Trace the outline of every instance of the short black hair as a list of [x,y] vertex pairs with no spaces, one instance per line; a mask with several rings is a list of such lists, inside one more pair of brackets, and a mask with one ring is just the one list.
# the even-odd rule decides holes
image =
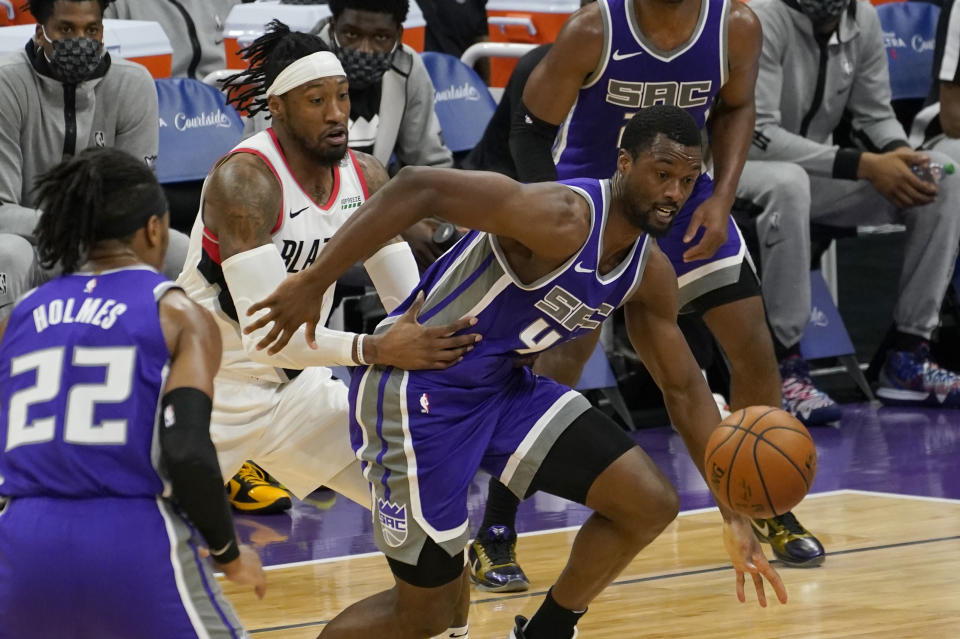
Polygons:
[[[55,3],[59,0],[30,0],[23,6],[28,9],[38,24],[44,24],[52,17]],[[95,0],[100,5],[101,13],[101,19],[107,7],[113,0]],[[62,0],[65,1],[80,2],[86,0]]]
[[248,62],[248,69],[227,78],[223,86],[228,96],[228,102],[240,109],[245,109],[250,116],[268,109],[266,91],[284,69],[294,62],[313,53],[330,50],[329,46],[317,35],[290,30],[286,24],[274,19],[267,26],[265,32],[248,46],[238,51],[242,58]]
[[626,150],[635,158],[642,152],[648,150],[658,135],[663,135],[673,141],[685,146],[701,147],[701,135],[700,130],[692,116],[684,109],[674,106],[659,105],[643,108],[637,112],[626,125],[620,143],[620,148]]
[[329,0],[329,6],[334,20],[337,20],[344,10],[349,9],[391,14],[399,27],[406,19],[409,9],[409,0]]
[[84,260],[89,249],[99,241],[110,239],[128,241],[155,214],[160,215],[167,210],[166,199],[153,171],[143,161],[119,149],[91,147],[53,167],[37,178],[35,185],[36,199],[42,213],[35,231],[38,255],[43,268],[52,268],[58,263],[66,273],[73,272]]

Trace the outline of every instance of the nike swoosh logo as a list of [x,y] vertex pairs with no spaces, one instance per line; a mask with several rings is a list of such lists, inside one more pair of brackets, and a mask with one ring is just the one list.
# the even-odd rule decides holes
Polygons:
[[292,220],[294,218],[303,212],[307,210],[310,207],[305,207],[295,212],[290,211],[289,216]]
[[579,262],[575,264],[574,269],[576,272],[585,273],[594,273],[594,269],[583,268],[582,266],[582,262]]
[[620,54],[619,49],[618,49],[613,53],[612,57],[614,61],[618,61],[630,58],[641,54],[644,52],[639,51],[627,54]]
[[464,632],[466,633],[458,634],[450,634],[449,637],[450,639],[454,639],[468,636],[468,632]]

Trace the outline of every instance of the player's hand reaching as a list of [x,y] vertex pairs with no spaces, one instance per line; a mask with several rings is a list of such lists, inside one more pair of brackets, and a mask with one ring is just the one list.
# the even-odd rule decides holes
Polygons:
[[738,600],[742,603],[746,602],[745,587],[746,573],[750,574],[756,590],[759,604],[763,607],[767,606],[764,578],[769,581],[780,603],[787,603],[787,594],[786,589],[779,575],[767,560],[747,518],[739,515],[735,515],[723,522],[723,536],[724,544],[733,564],[736,574],[736,589]]
[[711,196],[705,200],[697,207],[685,232],[683,239],[684,243],[690,243],[695,239],[701,227],[705,230],[698,243],[686,250],[683,255],[684,262],[689,262],[711,258],[716,252],[727,240],[730,210],[729,204],[717,196]]
[[319,287],[306,275],[309,269],[305,269],[284,279],[274,292],[264,299],[253,304],[247,311],[247,315],[252,316],[262,309],[269,310],[244,329],[244,333],[250,334],[272,323],[271,330],[257,344],[257,350],[268,349],[269,355],[275,355],[283,349],[301,325],[306,324],[306,341],[311,348],[316,349],[315,333],[322,314],[322,297],[328,283]]
[[222,571],[229,580],[239,585],[246,586],[252,586],[258,598],[262,599],[266,591],[266,577],[259,556],[252,548],[243,544],[239,544],[239,557],[225,564],[214,562],[217,568]]
[[430,369],[443,369],[458,363],[481,339],[480,334],[472,333],[458,335],[456,334],[476,324],[476,318],[468,317],[442,326],[425,327],[416,320],[424,304],[424,295],[421,291],[405,312],[381,335],[366,337],[364,343],[365,359],[372,363],[393,366],[407,370]]

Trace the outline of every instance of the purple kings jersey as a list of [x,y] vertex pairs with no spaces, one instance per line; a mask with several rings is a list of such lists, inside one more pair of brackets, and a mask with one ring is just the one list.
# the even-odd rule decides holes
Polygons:
[[71,274],[56,278],[24,297],[14,308],[0,346],[0,495],[12,497],[41,495],[79,498],[107,496],[149,497],[165,493],[165,484],[158,472],[159,454],[156,431],[158,408],[170,357],[159,321],[157,300],[175,285],[148,266],[112,270],[97,274]]
[[588,176],[598,178],[610,177],[616,170],[616,150],[626,123],[639,109],[656,105],[669,105],[681,107],[691,114],[702,130],[713,100],[727,79],[727,19],[731,0],[702,0],[699,18],[690,40],[672,51],[659,50],[643,36],[636,19],[633,0],[598,0],[603,20],[604,44],[598,68],[587,78],[570,112],[561,127],[554,145],[553,156],[559,179]]
[[561,182],[587,200],[592,211],[591,231],[582,248],[553,272],[534,282],[521,282],[509,265],[495,235],[471,231],[427,270],[418,288],[377,328],[379,333],[404,312],[418,291],[423,290],[426,298],[418,319],[424,325],[442,325],[466,316],[476,316],[479,322],[469,331],[482,334],[482,341],[457,365],[442,371],[417,371],[410,374],[422,382],[478,387],[501,382],[513,369],[515,358],[539,352],[593,330],[639,286],[648,255],[648,236],[642,233],[615,269],[602,276],[596,270],[602,251],[601,240],[610,205],[610,184],[608,180],[578,179]]

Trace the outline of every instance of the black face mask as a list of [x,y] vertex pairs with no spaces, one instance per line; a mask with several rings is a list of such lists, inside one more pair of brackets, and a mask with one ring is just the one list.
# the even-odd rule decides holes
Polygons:
[[808,16],[815,27],[822,25],[828,24],[838,19],[849,4],[849,0],[797,0],[797,3],[803,13]]
[[385,53],[377,52],[365,52],[350,48],[340,46],[334,33],[333,40],[333,46],[334,52],[343,66],[352,89],[364,89],[380,81],[384,73],[390,68],[397,45],[390,51]]
[[64,84],[78,84],[93,76],[100,64],[103,57],[103,46],[98,40],[87,37],[71,38],[56,40],[50,40],[42,26],[43,37],[53,46],[53,52],[49,59],[50,65]]

